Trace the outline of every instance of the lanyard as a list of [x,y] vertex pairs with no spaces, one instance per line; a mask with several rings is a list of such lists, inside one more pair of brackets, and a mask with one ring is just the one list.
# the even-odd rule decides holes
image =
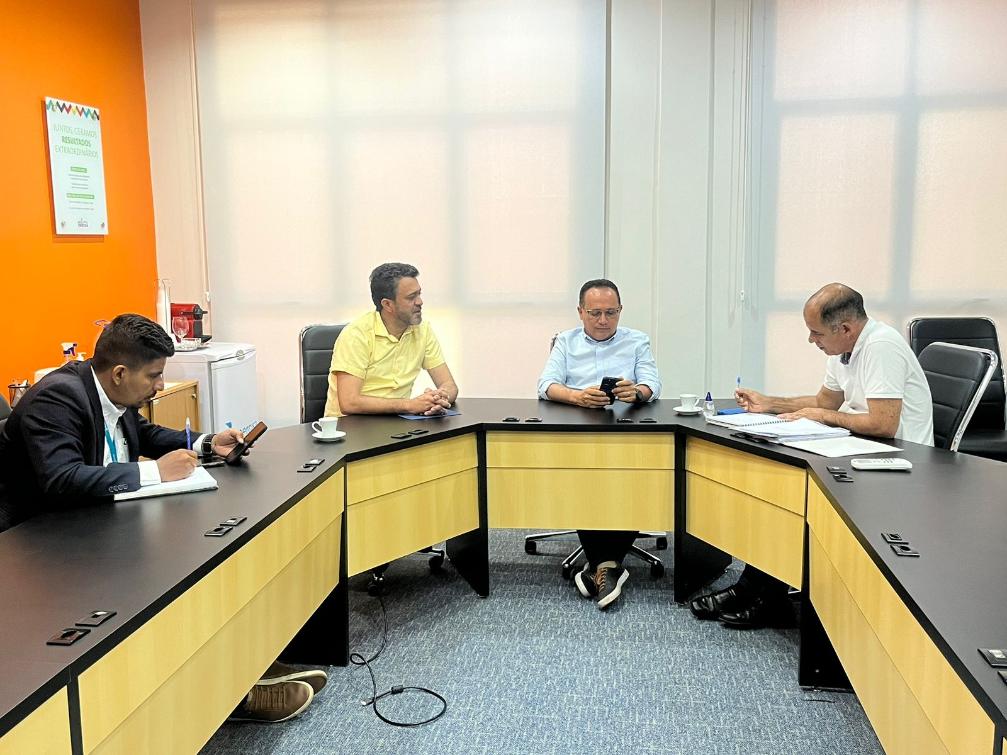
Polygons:
[[118,462],[116,445],[106,423],[105,425],[105,431],[106,445],[109,451],[111,458],[113,464]]

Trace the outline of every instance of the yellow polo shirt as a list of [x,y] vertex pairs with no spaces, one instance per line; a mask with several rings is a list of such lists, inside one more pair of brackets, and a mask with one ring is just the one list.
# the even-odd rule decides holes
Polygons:
[[363,380],[362,395],[383,398],[409,398],[416,378],[421,369],[430,370],[445,363],[439,343],[429,324],[425,322],[409,327],[397,338],[390,335],[377,311],[372,311],[355,319],[344,328],[335,344],[330,368],[325,416],[344,416],[338,404],[336,372],[345,372]]

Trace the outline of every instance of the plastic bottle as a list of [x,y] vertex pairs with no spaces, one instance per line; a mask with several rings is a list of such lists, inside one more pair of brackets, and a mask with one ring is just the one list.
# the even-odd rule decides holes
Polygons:
[[170,301],[170,283],[169,279],[161,278],[158,282],[157,300],[156,303],[157,321],[166,332],[171,334]]
[[716,414],[716,408],[710,392],[707,392],[704,400],[703,409],[703,416],[708,419],[714,417]]

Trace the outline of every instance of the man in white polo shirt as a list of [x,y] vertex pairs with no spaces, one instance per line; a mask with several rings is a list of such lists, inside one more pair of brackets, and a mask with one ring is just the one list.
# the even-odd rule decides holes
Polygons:
[[[829,356],[823,385],[816,395],[788,398],[766,396],[748,388],[740,388],[735,392],[739,405],[751,412],[775,413],[784,419],[808,418],[833,426],[843,427],[856,434],[887,438],[898,438],[920,444],[933,446],[933,414],[931,393],[924,373],[916,357],[901,334],[893,328],[867,316],[862,295],[844,284],[834,283],[825,286],[807,300],[803,314],[809,333],[808,340]],[[747,565],[739,582],[730,588],[699,597],[690,603],[693,614],[702,619],[717,619],[736,628],[764,625],[786,608],[786,585]]]
[[886,438],[896,438],[933,446],[932,394],[921,366],[902,335],[893,328],[867,316],[861,294],[842,284],[832,282],[808,298],[804,308],[804,318],[809,331],[808,340],[828,355],[824,384],[816,395],[791,398],[769,397],[752,390],[740,388],[736,392],[739,405],[753,412],[777,413],[784,419],[808,418],[833,426],[843,427],[857,434]]

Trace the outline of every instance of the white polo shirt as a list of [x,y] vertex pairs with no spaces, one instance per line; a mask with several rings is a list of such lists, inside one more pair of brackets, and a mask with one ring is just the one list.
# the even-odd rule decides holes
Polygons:
[[894,437],[921,444],[933,446],[933,412],[931,392],[924,373],[915,355],[899,331],[870,317],[851,353],[847,364],[843,364],[841,355],[828,358],[824,383],[826,389],[843,392],[845,400],[838,411],[853,413],[868,413],[867,399],[901,399],[903,403],[898,429]]

